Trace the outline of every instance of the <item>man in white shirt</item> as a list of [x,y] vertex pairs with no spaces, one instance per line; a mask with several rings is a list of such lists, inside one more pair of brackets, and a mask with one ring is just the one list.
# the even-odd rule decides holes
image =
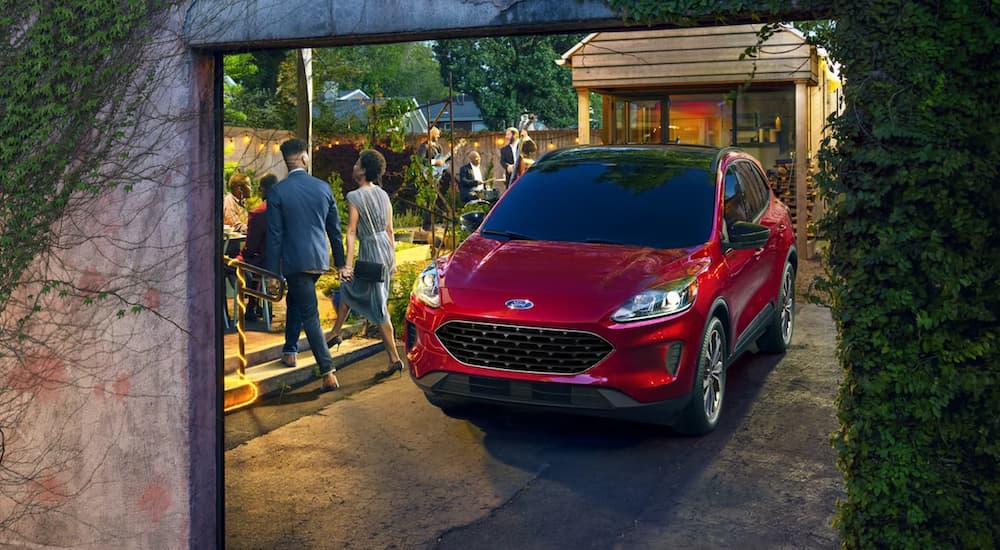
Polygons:
[[463,204],[478,197],[475,192],[482,189],[483,179],[480,166],[481,158],[480,153],[473,151],[469,154],[470,162],[461,167],[459,175],[459,180],[460,199]]

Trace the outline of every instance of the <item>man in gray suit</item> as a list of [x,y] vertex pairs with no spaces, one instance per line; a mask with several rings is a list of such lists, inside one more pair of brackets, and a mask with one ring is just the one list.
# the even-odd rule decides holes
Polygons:
[[339,276],[343,277],[346,263],[336,202],[328,184],[307,174],[309,147],[302,139],[289,139],[280,145],[285,163],[289,171],[286,178],[271,188],[267,196],[267,225],[266,252],[267,270],[284,275],[287,285],[287,317],[282,360],[287,367],[296,367],[299,337],[303,328],[323,380],[321,391],[336,390],[339,385],[320,322],[315,284],[321,274],[328,270],[331,244],[335,263]]

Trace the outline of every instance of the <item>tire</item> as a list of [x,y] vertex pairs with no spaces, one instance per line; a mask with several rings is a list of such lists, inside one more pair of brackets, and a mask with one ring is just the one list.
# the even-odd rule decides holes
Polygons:
[[795,270],[791,263],[786,262],[783,272],[777,302],[777,310],[770,325],[756,342],[759,350],[764,353],[784,353],[790,345],[794,330],[795,312]]
[[721,415],[726,387],[726,363],[727,355],[726,334],[721,321],[716,317],[712,317],[706,327],[698,357],[692,389],[690,402],[680,413],[673,427],[677,431],[686,435],[703,435],[714,430]]

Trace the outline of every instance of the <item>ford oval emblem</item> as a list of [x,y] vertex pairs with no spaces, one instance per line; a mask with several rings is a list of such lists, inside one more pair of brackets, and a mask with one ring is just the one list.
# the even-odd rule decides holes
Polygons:
[[530,300],[524,299],[512,299],[505,302],[505,306],[509,309],[514,310],[525,310],[530,309],[535,305]]

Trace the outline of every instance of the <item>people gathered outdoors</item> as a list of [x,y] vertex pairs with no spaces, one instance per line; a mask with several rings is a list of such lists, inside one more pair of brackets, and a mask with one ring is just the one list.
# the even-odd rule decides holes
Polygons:
[[[404,364],[397,347],[388,305],[392,283],[397,271],[392,199],[382,186],[387,161],[380,152],[368,148],[360,152],[350,174],[353,190],[346,193],[347,228],[342,235],[341,216],[330,184],[309,174],[311,148],[305,140],[294,138],[281,142],[280,149],[288,173],[282,180],[270,172],[260,177],[255,188],[262,202],[249,212],[246,204],[254,186],[250,176],[239,169],[229,178],[223,202],[223,221],[230,231],[246,234],[241,249],[225,252],[236,259],[281,275],[285,283],[286,316],[281,361],[287,368],[299,366],[299,339],[304,332],[317,367],[321,392],[339,389],[332,353],[348,335],[343,329],[351,311],[371,323],[383,341],[388,365],[374,376],[380,380],[402,372]],[[482,197],[481,191],[502,192],[528,169],[538,156],[537,143],[520,128],[508,127],[501,146],[487,154],[492,160],[484,167],[484,155],[475,149],[461,155],[465,162],[458,168],[456,182],[462,204]],[[316,283],[323,274],[337,278],[340,298],[329,339],[322,329]],[[453,169],[444,156],[440,130],[433,126],[415,156],[428,167]],[[255,320],[260,314],[261,304],[254,298],[249,299],[246,320]],[[505,187],[495,191],[492,182]],[[494,179],[493,172],[503,177]]]

